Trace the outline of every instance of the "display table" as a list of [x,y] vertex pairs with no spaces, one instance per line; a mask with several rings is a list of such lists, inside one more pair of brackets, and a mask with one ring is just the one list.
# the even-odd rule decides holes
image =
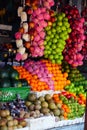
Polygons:
[[81,124],[78,124],[67,126],[55,128],[53,129],[49,129],[52,130],[84,130],[84,123],[79,123]]

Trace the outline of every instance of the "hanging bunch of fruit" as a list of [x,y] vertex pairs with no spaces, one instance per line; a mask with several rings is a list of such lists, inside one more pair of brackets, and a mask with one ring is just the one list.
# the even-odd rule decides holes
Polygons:
[[[71,31],[70,25],[67,18],[66,17],[65,13],[64,13],[60,12],[62,13],[53,14],[53,16],[51,19],[50,23],[48,21],[48,25],[45,29],[46,35],[44,42],[44,48],[45,46],[44,51],[44,57],[50,59],[52,62],[53,63],[61,64],[63,59],[63,57],[62,53],[64,49],[66,44],[66,40],[69,38],[69,34]],[[51,25],[49,24],[51,23]],[[54,20],[53,18],[54,17]]]
[[15,34],[17,50],[16,60],[18,60],[18,61],[27,59],[29,56],[37,58],[38,57],[43,57],[49,59],[53,63],[61,64],[63,59],[65,59],[68,63],[74,67],[76,67],[82,65],[84,57],[81,52],[82,48],[84,45],[85,36],[84,35],[84,29],[83,27],[85,19],[81,17],[80,16],[78,9],[69,5],[65,7],[61,13],[58,13],[50,9],[54,5],[54,1],[52,0],[45,1],[41,0],[41,1],[33,3],[32,1],[31,8],[29,1],[26,1],[24,9],[20,7],[18,11],[18,16],[20,16],[21,20],[21,26],[19,30],[20,31]]
[[72,30],[72,31],[69,36],[68,40],[66,41],[67,43],[63,53],[64,54],[64,58],[68,63],[74,67],[81,66],[83,63],[84,56],[81,54],[81,51],[84,44],[85,37],[84,32],[84,28],[83,28],[85,20],[83,19],[85,18],[80,17],[80,15],[78,9],[75,7],[73,7],[69,5],[70,6],[66,6],[64,9],[64,11],[66,15],[69,20],[70,26]]
[[[44,29],[47,25],[47,20],[51,19],[50,18],[50,16],[46,9],[47,8],[38,8],[37,10],[33,11],[33,13],[31,17],[30,25],[31,29],[30,30],[31,43],[30,50],[32,57],[38,57],[39,55],[39,57],[43,56],[44,52],[44,43],[45,33]],[[31,23],[32,25],[33,23],[33,27],[31,27]]]
[[[36,9],[38,6],[40,1],[38,0],[25,0],[25,3],[23,3],[27,6],[32,8],[32,9]],[[30,14],[31,10],[31,9],[27,11],[30,12],[27,14]],[[28,7],[28,9],[29,9],[29,8]]]
[[[31,43],[30,50],[32,57],[38,57],[38,56],[40,57],[44,55],[44,41],[46,33],[45,32],[44,28],[48,26],[48,20],[52,19],[51,18],[51,12],[49,12],[50,8],[54,5],[54,1],[53,0],[45,1],[44,0],[42,1],[41,2],[42,7],[37,8],[37,10],[34,10],[31,17],[30,26],[31,30],[30,28]],[[33,29],[31,26],[33,22]]]
[[81,15],[81,16],[85,18],[84,28],[85,32],[85,38],[86,36],[85,41],[83,48],[82,49],[82,53],[84,56],[84,60],[87,60],[87,7],[86,7],[82,10]]
[[37,5],[36,2],[33,4],[31,4],[31,8],[28,0],[25,3],[25,7],[19,7],[18,11],[18,15],[21,19],[21,27],[20,27],[18,32],[15,34],[17,50],[16,59],[18,61],[27,59],[30,54],[33,57],[40,57],[44,56],[44,57],[49,59],[53,62],[51,63],[56,63],[61,64],[63,57],[62,53],[65,47],[66,42],[65,41],[69,38],[69,34],[71,31],[70,25],[67,18],[66,17],[65,13],[63,13],[61,12],[60,14],[50,9],[54,5],[54,1],[52,0],[45,1],[43,0],[39,1]]
[[18,10],[18,18],[19,16],[21,21],[20,26],[18,32],[15,33],[16,45],[17,49],[17,53],[15,59],[18,61],[23,61],[27,59],[29,54],[30,43],[31,39],[29,32],[30,26],[31,26],[33,25],[29,23],[30,21],[30,17],[33,12],[33,10],[34,10],[38,7],[39,3],[40,2],[36,0],[30,1],[32,0],[26,0],[24,4],[26,6],[22,7],[19,7]]
[[[28,58],[28,54],[30,54],[30,50],[32,53],[32,47],[34,40],[36,43],[38,39],[38,37],[40,41],[41,39],[40,43],[42,43],[43,38],[43,34],[45,36],[44,32],[43,31],[44,27],[42,25],[41,32],[42,30],[41,34],[38,32],[40,32],[39,27],[40,29],[41,25],[38,25],[42,22],[46,23],[46,21],[45,20],[48,20],[50,17],[48,12],[46,11],[49,9],[54,5],[54,1],[52,0],[46,1],[48,2],[44,1],[38,1],[36,0],[32,1],[26,0],[25,3],[25,7],[19,7],[18,10],[18,16],[20,17],[21,21],[21,25],[18,32],[15,34],[16,42],[17,50],[16,59],[17,61],[24,60]],[[38,19],[38,22],[38,23],[32,21],[36,18]],[[43,51],[43,46],[42,49],[38,47],[39,49],[39,53],[41,50],[41,54]],[[32,32],[34,35],[38,35],[37,37],[34,36],[32,36]],[[38,8],[43,4],[43,7],[41,8],[42,7]],[[45,15],[47,17],[44,19]],[[48,24],[45,24],[45,25],[46,26]],[[39,33],[41,35],[39,36]],[[42,56],[42,54],[39,55]],[[40,19],[39,17],[40,14]],[[31,45],[31,50],[30,48]],[[34,52],[36,49],[35,47],[35,49]],[[39,16],[38,14],[39,12]],[[43,15],[44,13],[44,17]],[[35,39],[33,38],[35,37]],[[38,18],[37,17],[38,15]],[[41,20],[43,21],[40,21]],[[38,49],[37,50],[38,52]]]

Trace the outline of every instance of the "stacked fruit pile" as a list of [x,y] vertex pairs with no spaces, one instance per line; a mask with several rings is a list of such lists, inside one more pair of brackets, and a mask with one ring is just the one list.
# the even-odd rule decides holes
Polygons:
[[[79,99],[79,97],[78,97],[72,93],[65,92],[61,92],[63,93],[59,95],[59,97],[62,101],[62,102],[68,106],[70,111],[68,112],[67,117],[68,119],[72,119],[78,117],[80,117],[84,114],[85,110],[85,104],[83,100],[84,99]],[[86,97],[85,100],[86,102]]]
[[73,84],[74,82],[74,85],[78,87],[79,86],[83,86],[84,88],[84,90],[87,85],[87,80],[86,79],[80,72],[77,68],[73,68],[68,64],[69,63],[63,62],[62,66],[62,70],[63,72],[67,72],[68,74],[68,78]]
[[[71,119],[79,117],[82,117],[85,111],[86,97],[85,98],[84,94],[79,94],[78,96],[75,94],[70,92],[64,91],[63,92],[56,94],[54,93],[53,95],[49,94],[44,94],[46,95],[37,97],[36,94],[33,93],[29,94],[29,95],[26,101],[20,100],[19,98],[13,102],[7,103],[3,103],[1,107],[1,114],[0,112],[1,117],[3,117],[4,121],[7,121],[5,122],[3,122],[2,118],[0,120],[1,121],[0,126],[2,126],[5,124],[3,123],[8,124],[7,122],[12,121],[13,121],[13,118],[13,117],[17,119],[19,118],[23,119],[30,118],[28,119],[35,118],[46,116],[53,116],[57,117],[58,121],[62,120]],[[21,119],[20,121],[20,125],[24,124],[27,122],[23,123]],[[17,127],[18,124],[14,125]],[[13,127],[13,122],[12,123],[11,127],[12,125]],[[19,103],[19,104],[17,103],[18,101]],[[24,105],[21,104],[25,104],[25,106]],[[21,109],[24,108],[26,109]],[[19,111],[18,109],[19,107]],[[24,125],[23,126],[24,128]]]
[[21,120],[14,119],[10,114],[10,111],[7,109],[3,110],[0,110],[0,130],[10,130],[19,129],[23,128],[27,126],[27,122],[24,120],[23,119]]
[[75,84],[71,83],[70,85],[66,86],[65,85],[65,90],[75,94],[79,96],[82,95],[84,95],[82,96],[86,98],[86,94],[83,86],[79,85],[78,84],[78,88]]
[[76,7],[68,6],[67,5],[64,9],[64,11],[66,15],[69,20],[69,21],[72,31],[70,34],[69,39],[68,38],[66,46],[64,50],[64,51],[63,55],[64,53],[64,57],[67,62],[74,67],[81,66],[83,63],[83,58],[84,58],[82,54],[81,55],[82,46],[83,48],[85,38],[83,24],[84,26],[84,20],[85,22],[84,18],[81,18],[79,12]]
[[28,72],[32,75],[30,81],[30,85],[32,86],[32,90],[38,90],[40,91],[45,89],[43,88],[54,90],[63,90],[64,86],[68,85],[69,83],[70,85],[70,80],[67,80],[67,78],[68,74],[66,73],[63,74],[61,70],[61,66],[53,64],[49,61],[45,60],[41,60],[36,62],[34,61],[29,60],[25,62],[24,66]]
[[[24,113],[27,113],[27,108],[25,104],[25,100],[21,99],[19,94],[18,96],[17,94],[17,98],[14,100],[9,102],[5,102],[2,104],[0,109],[4,110],[7,109],[10,111],[10,115],[15,118],[25,118],[26,114]],[[24,115],[24,116],[23,117],[23,115]]]
[[21,80],[23,78],[27,80],[28,82],[28,84],[30,84],[32,90],[35,91],[50,90],[50,89],[53,90],[63,90],[65,86],[70,84],[70,80],[67,80],[68,74],[66,73],[62,73],[61,68],[61,66],[56,64],[52,64],[50,61],[46,60],[35,61],[27,60],[24,65],[24,67],[20,66],[14,66],[15,69],[19,72]]
[[46,96],[41,96],[37,98],[35,94],[30,94],[27,101],[26,100],[26,104],[29,110],[30,116],[31,117],[37,118],[38,117],[46,115],[50,115],[54,116],[52,115],[59,117],[59,120],[63,120],[64,118],[64,110],[63,112],[61,104],[55,103],[55,101],[54,101],[52,96],[49,94],[44,95]]

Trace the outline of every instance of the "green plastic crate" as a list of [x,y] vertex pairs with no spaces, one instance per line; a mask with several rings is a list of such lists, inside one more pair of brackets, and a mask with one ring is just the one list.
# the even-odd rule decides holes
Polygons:
[[17,94],[19,94],[21,98],[25,100],[28,96],[28,95],[30,92],[30,87],[22,87],[16,88],[11,87],[7,88],[0,88],[0,102],[6,102],[15,100],[17,96]]

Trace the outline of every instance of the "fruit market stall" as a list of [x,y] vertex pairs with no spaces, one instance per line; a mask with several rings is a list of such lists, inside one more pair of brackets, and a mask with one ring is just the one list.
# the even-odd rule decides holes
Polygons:
[[[86,94],[85,90],[87,89],[87,79],[80,71],[79,67],[83,65],[86,60],[86,49],[84,49],[86,45],[86,33],[84,9],[81,16],[77,7],[69,4],[62,7],[61,5],[61,1],[58,1],[58,6],[56,12],[52,8],[55,4],[55,0],[51,0],[45,1],[46,0],[34,1],[30,1],[26,0],[24,6],[18,7],[18,16],[21,21],[20,26],[18,30],[15,34],[15,45],[6,46],[6,50],[8,50],[8,54],[4,58],[0,65],[0,129],[3,130],[40,130],[53,129],[57,130],[62,129],[68,130],[72,129],[77,130],[77,129],[82,130],[84,126],[84,122],[86,103]],[[0,49],[3,50],[4,46]],[[60,8],[58,8],[60,4]]]

